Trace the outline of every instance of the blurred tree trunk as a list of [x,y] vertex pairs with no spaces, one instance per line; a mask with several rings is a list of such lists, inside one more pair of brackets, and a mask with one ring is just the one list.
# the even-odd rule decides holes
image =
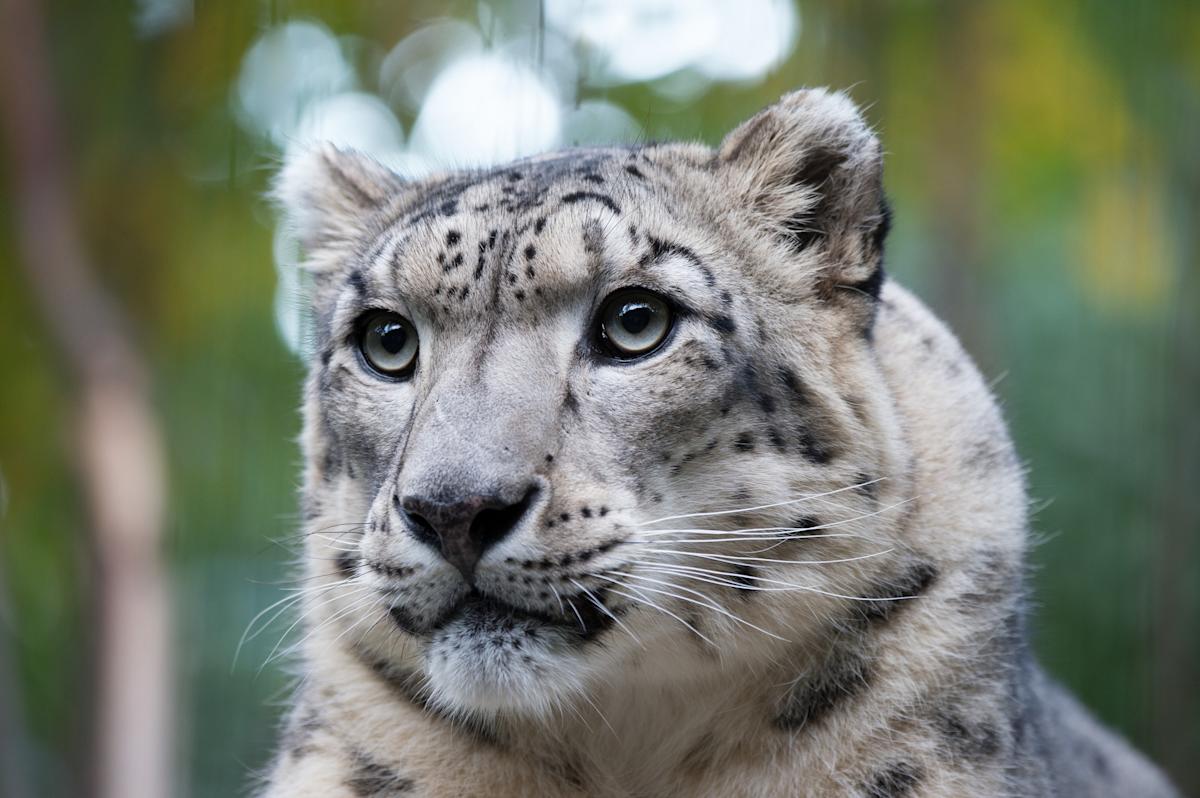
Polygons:
[[90,546],[95,556],[94,600],[100,621],[95,643],[96,680],[92,753],[95,768],[92,792],[100,798],[161,798],[170,794],[173,729],[168,595],[160,552],[164,492],[161,442],[141,359],[128,339],[122,317],[93,277],[73,209],[41,13],[37,0],[5,0],[0,18],[0,83],[6,144],[24,266],[38,308],[59,349],[74,390],[74,449],[89,516]]

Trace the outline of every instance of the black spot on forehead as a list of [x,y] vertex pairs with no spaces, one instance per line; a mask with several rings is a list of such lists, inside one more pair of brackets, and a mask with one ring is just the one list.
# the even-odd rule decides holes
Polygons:
[[510,166],[479,173],[480,182],[502,182],[501,191],[510,197],[510,205],[519,197],[540,200],[552,185],[577,181],[596,184],[599,171],[621,150],[569,149],[551,155],[522,160]]
[[[492,191],[498,187],[503,196],[495,208],[509,212],[527,210],[540,205],[545,201],[547,190],[554,184],[575,181],[594,185],[602,167],[616,157],[625,154],[626,150],[568,149],[552,155],[526,159],[497,168],[460,172],[432,185],[417,186],[412,201],[402,206],[392,222],[412,226],[442,216],[452,216],[460,211],[459,202],[465,193],[477,187]],[[621,212],[612,198],[597,194],[592,198],[610,205],[617,213]],[[471,205],[472,210],[483,212],[491,207],[490,203]],[[574,200],[563,198],[564,202],[579,201],[587,197],[579,197]]]
[[621,208],[612,198],[606,195],[591,191],[575,191],[564,195],[561,199],[564,204],[574,204],[587,201],[592,201],[597,202],[616,214],[621,214]]
[[478,183],[478,176],[471,174],[466,174],[448,179],[415,193],[415,200],[401,208],[400,215],[395,221],[401,221],[404,226],[410,227],[441,216],[452,216],[457,212],[459,199],[466,191]]
[[677,256],[687,261],[701,272],[707,286],[712,287],[717,283],[714,274],[693,250],[683,245],[651,236],[647,236],[651,248],[646,258],[647,262],[658,262],[670,256]]

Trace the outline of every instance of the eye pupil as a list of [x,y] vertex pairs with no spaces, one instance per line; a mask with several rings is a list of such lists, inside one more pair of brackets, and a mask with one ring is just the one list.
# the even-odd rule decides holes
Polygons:
[[409,337],[407,332],[402,326],[395,324],[384,327],[380,332],[380,342],[383,348],[390,354],[394,355],[402,351],[406,345]]
[[637,335],[645,330],[654,315],[654,310],[642,303],[628,303],[621,310],[618,315],[621,324],[627,332]]
[[620,290],[609,296],[602,306],[598,321],[596,344],[599,349],[609,356],[619,360],[630,360],[643,357],[655,351],[667,338],[673,326],[673,315],[671,306],[664,298],[649,290],[638,288],[629,288]]
[[393,379],[406,379],[412,372],[416,364],[419,346],[417,330],[409,320],[396,313],[388,311],[375,311],[364,317],[357,343],[362,357],[370,370],[378,375]]

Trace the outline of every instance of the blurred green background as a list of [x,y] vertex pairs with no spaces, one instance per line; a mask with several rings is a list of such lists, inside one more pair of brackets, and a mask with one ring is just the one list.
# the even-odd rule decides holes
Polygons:
[[[1102,716],[1166,766],[1185,791],[1200,792],[1200,364],[1200,6],[1183,1],[801,2],[794,44],[786,60],[758,81],[716,81],[674,96],[645,80],[604,87],[579,80],[575,99],[607,99],[629,112],[647,138],[693,138],[715,143],[732,125],[801,84],[849,88],[883,138],[896,219],[888,265],[949,321],[996,386],[1029,469],[1035,510],[1036,645],[1046,665]],[[436,16],[477,23],[488,14],[538,26],[542,9],[523,3],[217,1],[187,6],[106,3],[61,0],[46,7],[54,79],[66,129],[73,197],[93,261],[125,310],[152,369],[154,394],[168,446],[170,500],[166,529],[178,645],[178,795],[199,797],[240,795],[271,750],[276,713],[290,683],[285,664],[264,662],[291,620],[273,626],[233,659],[237,640],[255,613],[282,596],[293,556],[300,360],[285,347],[274,318],[273,217],[262,196],[279,152],[276,144],[239,121],[233,96],[245,53],[264,31],[289,20],[311,20],[340,38],[363,91],[376,91],[381,55]],[[24,766],[38,796],[73,796],[84,790],[91,705],[89,562],[68,417],[70,387],[17,264],[11,193],[0,204],[0,498],[0,643],[10,661],[20,705]],[[405,132],[415,123],[410,108],[392,108]],[[146,23],[157,5],[167,22]],[[72,324],[70,307],[53,323]]]

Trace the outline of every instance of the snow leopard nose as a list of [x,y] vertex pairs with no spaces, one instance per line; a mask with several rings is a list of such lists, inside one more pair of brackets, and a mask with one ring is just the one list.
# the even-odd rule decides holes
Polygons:
[[470,582],[479,559],[491,547],[503,539],[516,528],[535,502],[540,490],[536,485],[531,485],[517,503],[507,502],[500,494],[476,494],[453,498],[406,495],[401,501],[401,514],[408,530],[416,539],[435,549]]

